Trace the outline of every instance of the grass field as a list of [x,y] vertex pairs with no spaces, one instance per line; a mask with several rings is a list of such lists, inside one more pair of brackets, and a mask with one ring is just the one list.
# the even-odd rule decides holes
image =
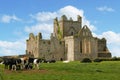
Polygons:
[[3,78],[3,80],[119,80],[120,78],[120,61],[105,61],[107,62],[95,63],[85,63],[75,62],[65,63],[59,62],[47,64],[46,63],[42,63],[40,66],[40,70],[31,70],[17,71],[13,71],[5,70],[3,69],[3,65],[0,66],[0,73]]

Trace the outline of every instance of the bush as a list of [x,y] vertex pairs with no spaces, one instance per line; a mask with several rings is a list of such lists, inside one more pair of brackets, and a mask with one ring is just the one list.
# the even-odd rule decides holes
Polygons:
[[103,59],[99,59],[97,58],[92,61],[97,62],[101,62],[102,60]]
[[92,62],[89,58],[85,58],[80,62],[85,63],[91,63]]
[[0,64],[3,60],[2,57],[1,59],[0,57]]
[[120,58],[114,57],[113,56],[112,61],[120,61]]

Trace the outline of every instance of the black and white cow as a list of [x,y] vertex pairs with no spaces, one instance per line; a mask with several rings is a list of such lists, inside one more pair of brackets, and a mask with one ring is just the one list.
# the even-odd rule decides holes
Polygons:
[[34,58],[29,58],[27,63],[29,64],[25,65],[25,68],[28,69],[33,69],[31,68],[39,69],[39,66],[42,61],[42,59]]
[[10,58],[3,58],[3,64],[5,65],[5,69],[10,69],[10,67],[9,66],[11,61]]
[[5,65],[5,69],[14,70],[18,69],[16,68],[17,62],[16,64],[17,59],[13,58],[4,58],[3,61],[4,59],[3,64]]
[[25,60],[21,58],[3,58],[3,64],[5,65],[5,69],[13,70],[17,70],[24,69],[24,67],[26,60]]
[[53,59],[49,60],[45,60],[44,58],[43,62],[46,63],[55,63],[57,61]]
[[4,59],[3,64],[5,65],[5,69],[14,70],[28,69],[33,69],[31,68],[39,69],[39,66],[42,61],[42,59],[34,58],[4,58],[3,61]]

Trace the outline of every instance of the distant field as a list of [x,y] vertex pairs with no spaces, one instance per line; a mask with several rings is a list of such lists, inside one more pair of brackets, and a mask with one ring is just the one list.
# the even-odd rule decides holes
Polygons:
[[120,78],[120,61],[108,61],[110,62],[105,61],[107,62],[95,63],[84,63],[76,62],[64,63],[60,62],[47,64],[46,63],[42,63],[40,66],[40,70],[33,70],[17,71],[13,71],[5,70],[3,69],[3,65],[0,65],[0,76],[4,77],[3,78],[3,80],[119,80]]

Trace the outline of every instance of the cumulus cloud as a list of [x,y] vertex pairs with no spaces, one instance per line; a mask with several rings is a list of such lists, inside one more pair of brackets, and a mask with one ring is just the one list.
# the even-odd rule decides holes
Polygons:
[[112,8],[105,6],[101,7],[98,7],[97,9],[98,11],[107,12],[112,12],[116,11]]
[[77,15],[79,15],[83,17],[85,17],[83,15],[84,11],[80,9],[76,9],[78,8],[71,6],[67,6],[62,8],[57,11],[53,12],[39,12],[35,14],[31,14],[30,16],[34,19],[40,22],[45,21],[43,22],[47,21],[51,20],[50,21],[54,19],[56,17],[60,18],[62,15],[66,15],[68,18],[72,17],[74,21],[75,20],[77,19]]
[[43,38],[49,38],[50,34],[50,32],[53,32],[53,27],[52,29],[53,25],[51,24],[43,23],[39,24],[38,22],[38,24],[31,26],[26,26],[25,29],[26,32],[30,33],[39,34],[37,33],[42,32],[43,36]]
[[34,19],[36,19],[36,20],[41,22],[42,20],[43,22],[48,21],[54,19],[57,15],[57,13],[55,12],[51,13],[53,12],[38,12],[38,13],[34,15],[33,14],[29,15]]
[[106,36],[106,40],[107,39],[109,44],[113,43],[111,44],[119,45],[120,47],[120,33],[116,33],[111,31],[106,31],[108,32],[105,32],[102,34],[105,38]]
[[94,36],[101,38],[104,37],[107,39],[109,44],[113,44],[118,45],[120,46],[120,33],[116,33],[112,31],[107,31],[105,32],[104,32],[100,35],[98,35],[94,33]]
[[103,38],[103,37],[107,39],[107,44],[109,49],[112,54],[112,56],[120,56],[120,33],[116,33],[112,31],[108,31],[104,32],[100,35],[98,35],[94,33],[95,38],[96,37]]
[[10,16],[11,15],[4,15],[2,16],[0,21],[4,23],[10,23],[12,21],[20,21],[22,20],[14,15]]
[[58,12],[59,16],[64,15],[65,14],[68,18],[72,17],[74,21],[75,20],[77,19],[77,15],[81,15],[79,16],[84,17],[84,11],[81,9],[79,9],[73,6],[67,6],[63,8],[62,8],[59,10],[58,10],[57,14]]
[[24,40],[20,40],[18,41],[13,42],[7,41],[0,41],[0,54],[5,56],[6,54],[6,56],[10,55],[14,55],[25,54],[25,41]]
[[38,33],[40,31],[48,33],[46,32],[52,32],[52,31],[51,27],[54,25],[50,24],[43,23],[41,24],[37,24],[30,27],[26,26],[25,29],[25,31],[29,33],[33,32]]

